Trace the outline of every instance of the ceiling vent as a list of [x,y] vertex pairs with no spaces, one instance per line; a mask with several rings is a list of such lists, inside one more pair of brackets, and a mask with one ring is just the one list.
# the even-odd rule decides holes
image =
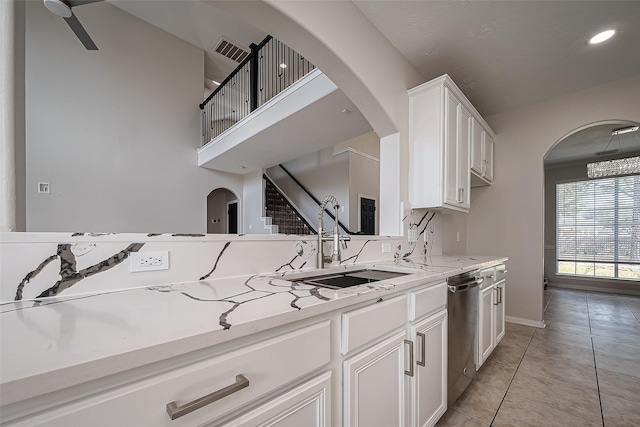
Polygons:
[[227,40],[222,38],[218,43],[214,49],[214,51],[218,53],[239,63],[243,61],[249,54],[248,51]]

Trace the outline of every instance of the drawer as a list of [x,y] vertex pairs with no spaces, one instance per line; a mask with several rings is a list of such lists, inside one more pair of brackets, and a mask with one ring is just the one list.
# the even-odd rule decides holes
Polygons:
[[[11,425],[22,426],[34,426],[61,427],[89,425],[93,427],[134,426],[138,427],[153,426],[177,427],[202,425],[240,408],[282,386],[329,363],[330,359],[330,321],[321,323],[298,330],[203,361],[183,367],[66,405]],[[175,402],[179,407],[216,391],[240,383],[238,375],[242,375],[249,381],[248,385],[216,401],[173,420],[169,418],[166,407],[169,402]]]
[[496,271],[495,267],[491,267],[491,268],[481,270],[479,275],[484,279],[480,286],[481,289],[486,289],[487,287],[491,287],[496,281]]
[[446,307],[447,301],[447,286],[445,281],[410,293],[409,320],[413,321],[422,317],[440,310]]
[[344,355],[351,351],[388,333],[405,326],[407,314],[406,296],[400,296],[384,301],[375,303],[369,306],[342,314],[342,334],[341,353]]

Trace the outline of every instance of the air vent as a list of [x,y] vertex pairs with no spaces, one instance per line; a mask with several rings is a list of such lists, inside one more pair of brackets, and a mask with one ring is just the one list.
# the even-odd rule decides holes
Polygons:
[[233,43],[223,38],[219,41],[214,50],[216,52],[239,63],[243,61],[249,54],[249,52]]

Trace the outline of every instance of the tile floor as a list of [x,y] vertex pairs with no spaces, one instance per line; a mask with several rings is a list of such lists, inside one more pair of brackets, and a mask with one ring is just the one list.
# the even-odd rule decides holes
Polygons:
[[479,371],[470,386],[439,421],[437,426],[463,426],[467,427],[498,426],[536,427],[551,426],[567,427],[600,426],[640,426],[640,297],[563,289],[550,287],[544,293],[546,329],[542,329],[510,323],[506,324],[506,335]]

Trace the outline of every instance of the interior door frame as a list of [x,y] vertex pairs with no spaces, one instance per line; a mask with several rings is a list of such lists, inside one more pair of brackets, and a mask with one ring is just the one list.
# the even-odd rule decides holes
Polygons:
[[374,234],[379,231],[379,221],[378,214],[379,210],[378,207],[378,200],[376,197],[372,196],[366,194],[358,193],[357,198],[357,228],[358,232],[361,231],[361,199],[366,198],[374,201],[375,210],[374,215]]
[[226,234],[229,234],[229,209],[230,205],[235,204],[237,205],[236,210],[236,215],[237,233],[240,234],[241,225],[240,220],[240,211],[239,200],[232,200],[234,201],[230,201],[226,202],[226,225],[225,230],[226,228]]

